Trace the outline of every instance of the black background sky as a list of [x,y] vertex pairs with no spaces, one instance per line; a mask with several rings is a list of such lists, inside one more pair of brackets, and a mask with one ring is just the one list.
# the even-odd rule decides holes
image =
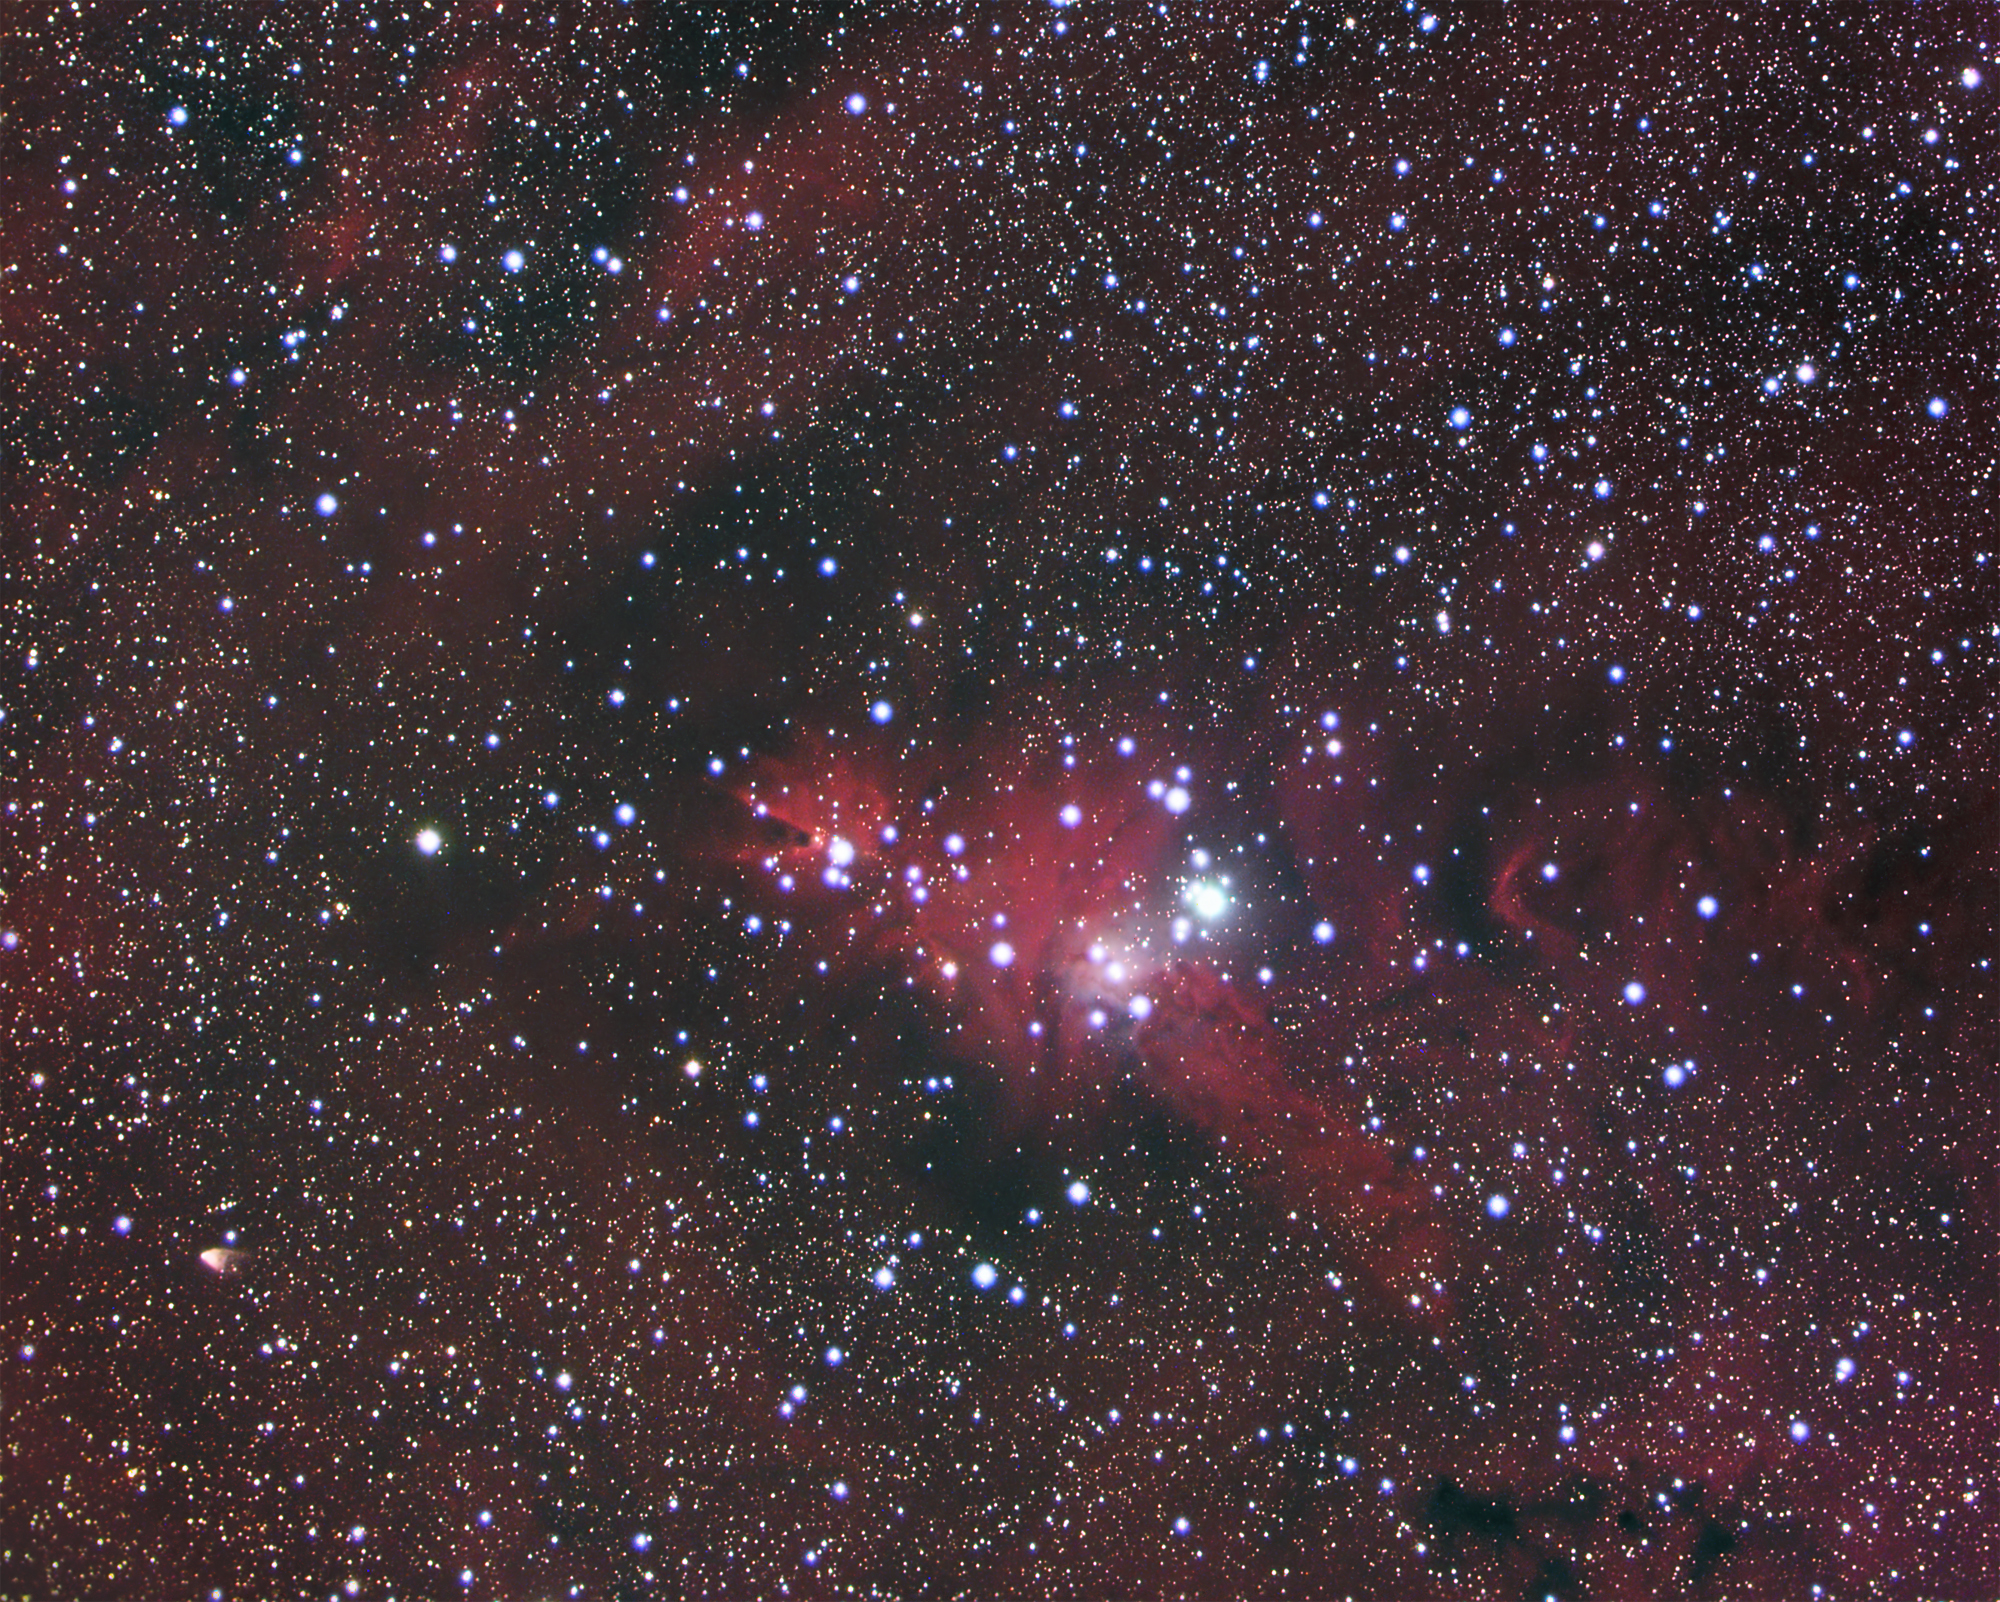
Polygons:
[[1989,7],[1070,4],[793,9],[483,0],[458,6],[74,5],[8,17],[0,121],[0,1592],[39,1597],[913,1595],[1978,1596],[1998,1573],[1995,1378],[1996,484],[1995,26]]

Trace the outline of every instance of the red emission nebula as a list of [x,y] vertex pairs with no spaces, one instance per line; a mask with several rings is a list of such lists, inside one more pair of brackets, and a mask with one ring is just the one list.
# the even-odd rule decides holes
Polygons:
[[1994,513],[2000,386],[2000,25],[1990,7],[1148,0],[209,4],[87,0],[9,18],[0,136],[0,1598],[1983,1598],[2000,1591],[2000,1012],[2000,594]]

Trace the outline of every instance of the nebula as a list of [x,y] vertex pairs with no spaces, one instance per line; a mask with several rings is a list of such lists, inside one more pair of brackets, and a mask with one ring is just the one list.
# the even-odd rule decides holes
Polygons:
[[561,7],[41,7],[10,39],[0,262],[0,1242],[0,1591],[25,1596],[1964,1596],[1992,1589],[1996,843],[1994,49],[1989,11],[1230,5],[1058,3],[785,9],[581,0]]

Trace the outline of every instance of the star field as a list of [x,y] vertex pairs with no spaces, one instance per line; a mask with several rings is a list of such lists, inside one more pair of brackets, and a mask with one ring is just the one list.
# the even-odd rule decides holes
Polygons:
[[2000,398],[2000,34],[1982,6],[1605,7],[1069,0],[750,8],[588,0],[212,7],[78,0],[14,19],[0,139],[0,1595],[30,1597],[1979,1597],[2000,1573],[1996,1101],[2000,648],[1994,425]]

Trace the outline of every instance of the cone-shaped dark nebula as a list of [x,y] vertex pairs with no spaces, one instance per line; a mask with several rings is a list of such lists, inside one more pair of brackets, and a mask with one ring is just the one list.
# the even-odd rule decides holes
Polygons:
[[2000,1585],[2000,1012],[2000,483],[2000,20],[1989,6],[1351,4],[1190,0],[728,6],[616,0],[37,5],[8,28],[0,164],[0,1594],[38,1598],[1969,1597]]

